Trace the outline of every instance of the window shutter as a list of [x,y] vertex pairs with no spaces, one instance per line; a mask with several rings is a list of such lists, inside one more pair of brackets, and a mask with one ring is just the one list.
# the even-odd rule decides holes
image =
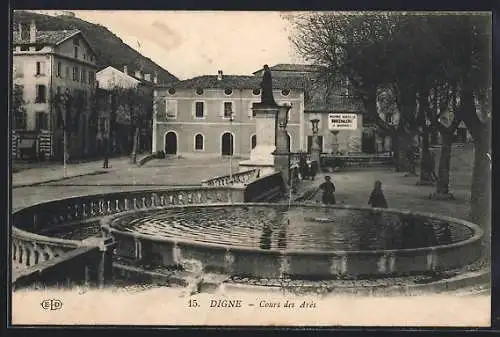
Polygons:
[[253,105],[255,102],[254,103],[253,101],[249,103],[248,116],[249,118],[253,118],[253,109],[252,111]]
[[168,99],[166,101],[166,114],[167,118],[177,118],[177,101]]
[[224,117],[224,112],[225,106],[224,102],[221,102],[221,106],[220,108],[219,115],[220,117]]

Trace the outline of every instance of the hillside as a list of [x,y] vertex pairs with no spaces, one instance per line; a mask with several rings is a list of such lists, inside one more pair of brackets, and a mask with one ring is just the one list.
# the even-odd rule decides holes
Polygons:
[[110,65],[121,70],[125,64],[128,66],[129,72],[134,72],[138,67],[139,61],[143,61],[144,72],[153,74],[156,70],[158,74],[158,83],[167,83],[178,80],[175,76],[170,73],[126,44],[118,37],[105,27],[101,25],[90,23],[75,17],[65,16],[51,16],[25,11],[15,11],[13,17],[13,27],[17,27],[18,23],[29,24],[31,20],[35,20],[38,30],[63,30],[78,29],[86,36],[97,54],[97,62],[99,70]]

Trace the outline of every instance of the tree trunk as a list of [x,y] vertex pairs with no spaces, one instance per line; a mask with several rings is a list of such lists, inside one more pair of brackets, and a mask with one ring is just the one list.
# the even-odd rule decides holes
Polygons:
[[[491,227],[491,162],[488,156],[490,149],[490,139],[488,129],[481,133],[481,136],[474,139],[474,161],[471,191],[471,210],[470,217],[471,221],[480,225],[485,229],[485,238],[489,238]],[[483,128],[486,129],[487,125]]]
[[131,158],[131,164],[136,164],[137,162],[137,151],[139,132],[140,131],[139,127],[135,127],[135,129],[133,139],[133,144]]
[[398,167],[397,171],[402,172],[410,172],[411,174],[415,174],[414,169],[411,164],[410,151],[413,144],[413,141],[411,133],[415,131],[415,120],[416,98],[416,92],[411,89],[402,89],[399,93],[399,102],[400,119],[398,131]]
[[453,132],[442,132],[442,142],[438,173],[438,181],[436,187],[436,194],[445,198],[451,198],[451,194],[449,192],[449,175],[451,159],[451,154],[453,139]]
[[429,145],[430,131],[427,127],[424,131],[422,138],[422,154],[421,165],[420,176],[419,180],[417,184],[420,185],[433,185],[432,174],[433,167],[432,166],[432,161],[431,154],[429,149]]
[[396,156],[396,172],[409,172],[409,167],[408,153],[410,146],[411,142],[410,137],[405,131],[400,128],[397,132],[396,136],[397,140],[395,148]]
[[67,175],[67,165],[69,161],[69,150],[68,143],[69,139],[68,138],[68,134],[67,130],[64,130],[63,133],[63,161],[64,177],[68,176]]
[[461,102],[463,108],[462,113],[463,119],[473,137],[474,145],[474,160],[471,189],[471,201],[470,220],[475,223],[483,227],[485,231],[485,242],[487,242],[489,247],[491,228],[491,162],[489,157],[491,149],[491,118],[486,121],[481,121],[478,116],[476,110],[473,93],[470,88],[466,88],[462,91]]

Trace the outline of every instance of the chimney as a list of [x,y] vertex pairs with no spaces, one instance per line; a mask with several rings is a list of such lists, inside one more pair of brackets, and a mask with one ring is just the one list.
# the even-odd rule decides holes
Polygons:
[[148,74],[144,74],[144,79],[149,82],[151,82],[151,74],[147,73]]
[[219,81],[222,80],[223,75],[223,71],[222,70],[218,70],[217,80]]
[[32,20],[30,24],[30,43],[35,43],[36,39],[36,31],[37,33],[36,25],[34,20]]
[[124,66],[123,67],[123,73],[127,75],[128,75],[128,66],[126,65]]
[[158,83],[158,75],[156,71],[154,74],[153,82],[156,84]]
[[142,79],[142,72],[140,70],[136,70],[135,73],[135,77],[141,79]]

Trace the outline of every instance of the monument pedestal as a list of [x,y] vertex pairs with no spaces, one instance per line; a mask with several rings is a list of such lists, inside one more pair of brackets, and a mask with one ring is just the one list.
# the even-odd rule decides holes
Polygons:
[[239,162],[239,170],[244,171],[255,168],[260,169],[260,174],[263,175],[272,173],[276,171],[274,167],[274,158],[273,154],[276,149],[275,143],[276,141],[276,117],[278,112],[279,106],[266,105],[262,103],[258,103],[253,106],[254,113],[255,111],[257,143],[254,149],[252,149],[249,160]]
[[256,147],[251,151],[250,160],[240,162],[239,167],[240,171],[256,168],[260,170],[260,174],[264,175],[280,171],[284,180],[285,184],[289,184],[289,165],[290,161],[289,152],[289,141],[286,129],[288,118],[288,113],[291,107],[287,106],[269,105],[259,103],[254,105],[253,109],[255,113],[257,142]]

